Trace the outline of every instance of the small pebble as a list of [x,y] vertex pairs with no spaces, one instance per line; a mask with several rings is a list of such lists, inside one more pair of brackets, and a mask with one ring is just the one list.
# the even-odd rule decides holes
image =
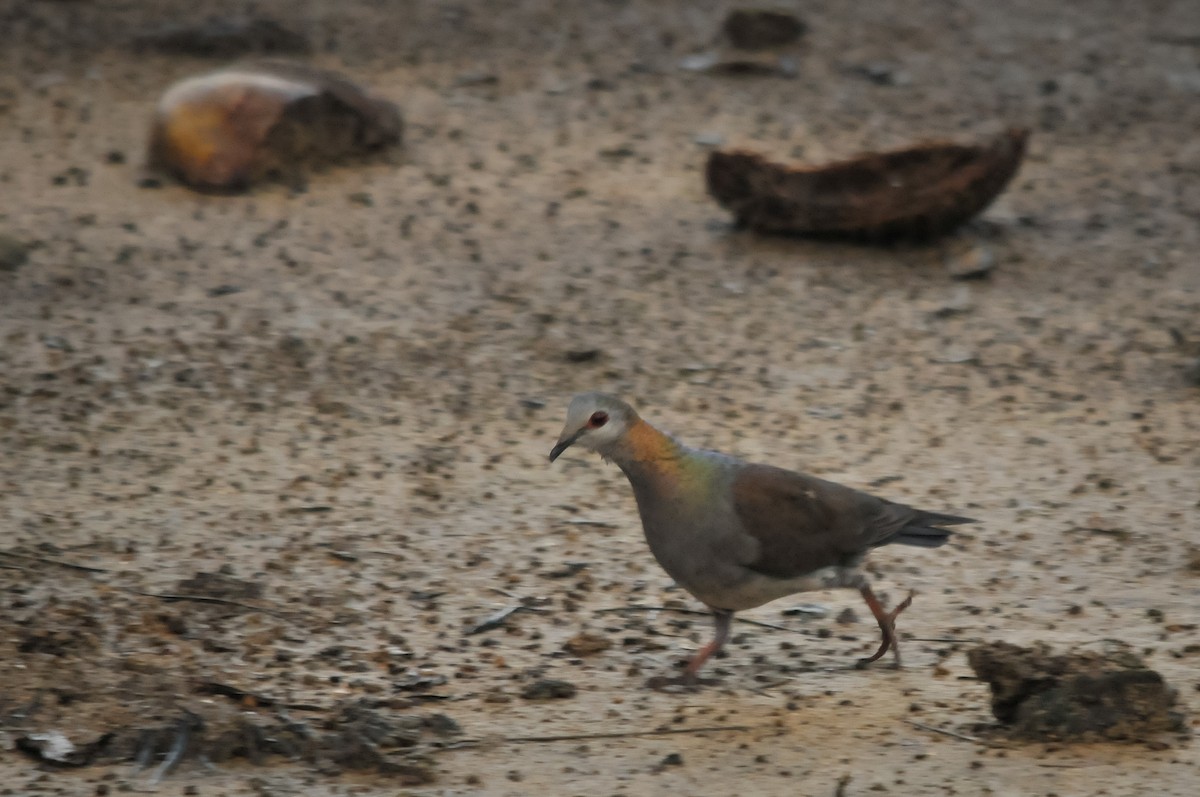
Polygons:
[[573,698],[576,694],[578,689],[569,682],[557,679],[540,679],[529,684],[523,689],[521,694],[524,699],[538,701]]

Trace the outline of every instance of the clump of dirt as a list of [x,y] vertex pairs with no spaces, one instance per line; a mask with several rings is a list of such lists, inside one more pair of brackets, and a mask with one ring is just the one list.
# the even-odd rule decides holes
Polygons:
[[981,645],[968,652],[968,661],[978,676],[992,687],[992,712],[1013,738],[1040,741],[1095,741],[1099,740],[1140,741],[1162,732],[1186,732],[1184,713],[1177,709],[1177,694],[1158,673],[1147,666],[1142,658],[1129,651],[1054,653],[1042,642],[1029,649],[1003,641]]

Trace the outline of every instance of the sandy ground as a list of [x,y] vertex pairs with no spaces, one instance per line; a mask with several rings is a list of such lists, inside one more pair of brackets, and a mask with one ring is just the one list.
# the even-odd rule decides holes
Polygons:
[[[4,620],[0,644],[3,794],[93,794],[153,788],[131,765],[43,770],[10,747],[19,732],[58,729],[80,743],[107,732],[238,712],[234,701],[196,688],[210,680],[319,710],[290,713],[314,724],[339,700],[374,699],[384,713],[448,714],[478,746],[432,753],[435,782],[404,789],[390,776],[329,773],[309,764],[185,761],[156,788],[166,794],[794,794],[984,795],[1195,794],[1200,762],[1194,743],[994,747],[921,729],[912,722],[971,735],[990,718],[986,686],[972,679],[963,654],[973,640],[1132,645],[1197,707],[1200,577],[1187,563],[1199,536],[1200,400],[1170,330],[1200,339],[1200,6],[1189,0],[1145,4],[902,0],[867,5],[809,1],[796,79],[684,73],[677,61],[708,46],[727,6],[676,2],[258,2],[319,42],[318,64],[340,68],[401,104],[408,122],[405,152],[388,162],[318,172],[299,194],[277,186],[235,199],[135,186],[148,114],[164,86],[210,65],[191,58],[133,54],[124,41],[150,24],[240,8],[238,3],[4,2],[0,3],[0,232],[30,245],[28,263],[0,275],[0,515],[7,557],[0,557]],[[914,587],[904,670],[850,668],[877,641],[874,625],[853,593],[813,593],[745,613],[795,633],[739,624],[727,657],[713,663],[722,685],[683,695],[644,689],[706,640],[707,619],[673,612],[602,613],[625,605],[700,607],[672,586],[645,549],[629,488],[615,468],[573,452],[551,467],[545,460],[572,392],[596,388],[617,391],[685,440],[812,472],[923,507],[968,513],[983,520],[938,552],[887,548],[872,557],[878,588],[894,600]],[[892,250],[761,237],[736,230],[703,191],[701,134],[812,162],[926,137],[982,134],[1009,123],[1033,127],[1030,155],[1015,182],[981,220],[951,242]],[[184,592],[197,572],[222,572],[250,588],[242,602],[271,611],[145,597]],[[944,262],[980,246],[997,258],[990,280],[954,282]],[[519,737],[714,727],[739,729],[611,739],[516,743]],[[541,676],[571,681],[579,693],[550,703],[523,700],[521,689]],[[492,632],[463,635],[479,619],[524,598],[534,604]],[[577,659],[562,645],[584,629],[612,641],[610,649]],[[889,64],[898,86],[867,81],[855,66]],[[783,616],[782,609],[815,601],[826,617]]]

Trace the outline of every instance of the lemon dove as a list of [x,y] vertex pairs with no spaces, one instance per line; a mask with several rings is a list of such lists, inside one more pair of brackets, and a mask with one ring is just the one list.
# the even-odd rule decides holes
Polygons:
[[911,604],[912,594],[888,612],[875,595],[861,566],[870,549],[894,543],[930,548],[945,545],[951,533],[945,526],[975,522],[970,518],[920,510],[812,476],[764,464],[753,464],[718,452],[689,448],[641,419],[631,406],[610,394],[592,392],[576,395],[569,405],[564,429],[549,455],[552,462],[574,444],[593,451],[619,466],[632,485],[647,542],[656,560],[674,580],[713,611],[716,636],[692,657],[681,680],[691,684],[706,661],[723,647],[729,636],[734,613],[805,591],[844,588],[858,589],[877,622],[883,638],[876,653],[858,662],[865,666],[892,650],[898,667],[901,657],[895,630],[895,618]]

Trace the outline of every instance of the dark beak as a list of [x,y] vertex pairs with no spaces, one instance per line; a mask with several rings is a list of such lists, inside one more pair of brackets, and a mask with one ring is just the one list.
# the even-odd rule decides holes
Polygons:
[[568,437],[561,438],[552,449],[549,455],[550,462],[553,462],[568,448],[575,443],[578,438],[582,433],[582,430]]

